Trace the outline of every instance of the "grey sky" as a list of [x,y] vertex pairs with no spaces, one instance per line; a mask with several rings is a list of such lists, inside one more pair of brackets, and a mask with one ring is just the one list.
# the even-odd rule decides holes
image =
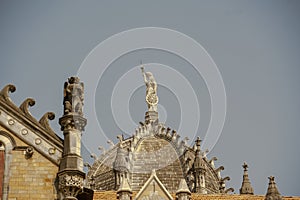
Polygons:
[[[112,35],[129,29],[141,27],[163,27],[179,31],[193,38],[205,48],[219,68],[225,85],[227,97],[227,116],[222,134],[209,156],[218,156],[217,164],[226,166],[222,174],[231,176],[231,180],[227,185],[235,188],[236,194],[241,185],[242,173],[242,166],[243,161],[248,161],[250,178],[256,194],[265,194],[269,176],[274,175],[280,192],[285,195],[300,195],[299,177],[300,160],[298,155],[300,116],[300,58],[299,54],[300,50],[300,1],[197,1],[192,2],[156,1],[147,2],[135,1],[126,2],[74,1],[0,1],[0,87],[12,82],[18,89],[11,97],[19,105],[27,96],[36,99],[36,104],[30,111],[39,119],[46,111],[54,111],[57,117],[51,124],[60,135],[58,120],[62,112],[62,94],[63,84],[67,77],[75,75],[84,59],[95,46]],[[191,84],[198,97],[201,115],[200,128],[198,135],[202,136],[207,128],[210,117],[210,101],[208,92],[203,79],[189,64],[179,57],[167,52],[149,49],[141,51],[132,52],[121,57],[112,64],[101,78],[96,93],[96,111],[104,132],[112,141],[121,130],[115,123],[110,110],[111,91],[120,77],[133,67],[138,65],[141,59],[146,63],[161,63],[172,67],[182,74]],[[178,108],[181,99],[176,99],[176,95],[166,87],[161,86],[158,90],[161,103],[167,112],[166,124],[177,130],[181,112]],[[129,109],[133,120],[137,123],[143,120],[146,105],[144,101],[144,88],[140,87],[134,93],[129,101]],[[95,138],[95,144],[83,144],[87,146],[106,145],[105,139],[99,133],[99,138]],[[137,85],[141,85],[143,80],[140,75],[136,78]],[[182,138],[190,133],[181,132]],[[83,135],[89,134],[88,129]],[[89,160],[86,155],[84,160]]]

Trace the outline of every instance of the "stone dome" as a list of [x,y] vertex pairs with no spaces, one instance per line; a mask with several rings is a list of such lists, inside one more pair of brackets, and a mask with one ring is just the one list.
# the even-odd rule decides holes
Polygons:
[[229,177],[222,179],[219,172],[225,168],[221,166],[217,170],[214,165],[215,157],[209,161],[206,157],[205,152],[197,152],[196,144],[194,147],[188,147],[185,140],[180,140],[180,137],[176,131],[169,128],[160,123],[142,123],[136,130],[132,137],[125,139],[119,136],[120,142],[102,154],[94,163],[89,170],[87,179],[90,185],[92,184],[95,190],[117,190],[120,182],[122,178],[127,178],[130,185],[133,191],[139,191],[151,175],[152,170],[156,171],[157,176],[169,192],[176,192],[179,186],[181,179],[185,179],[191,191],[195,192],[199,191],[195,189],[197,185],[195,178],[196,173],[194,167],[195,160],[201,160],[201,165],[204,171],[202,171],[205,181],[205,189],[206,193],[221,193],[225,192],[225,185],[224,181],[229,179]]

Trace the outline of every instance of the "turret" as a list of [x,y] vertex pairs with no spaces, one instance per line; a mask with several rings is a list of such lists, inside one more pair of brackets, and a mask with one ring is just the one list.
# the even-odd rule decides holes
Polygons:
[[59,119],[59,123],[63,132],[64,138],[64,148],[62,158],[60,164],[58,175],[58,187],[61,200],[77,200],[76,196],[82,191],[83,181],[85,177],[85,173],[83,171],[83,163],[81,155],[81,139],[82,131],[84,131],[87,121],[83,116],[83,98],[84,88],[83,84],[78,77],[70,77],[64,85],[64,97],[63,102],[64,108],[64,112],[63,116]]
[[243,179],[242,185],[240,189],[240,194],[249,194],[253,195],[254,193],[254,191],[251,185],[248,175],[248,166],[245,161],[243,165],[244,170]]
[[115,189],[118,189],[123,181],[123,179],[124,179],[128,180],[129,176],[129,170],[130,166],[129,161],[128,151],[122,148],[121,142],[120,141],[120,146],[118,147],[116,157],[114,162],[113,165],[115,176]]
[[176,200],[190,200],[191,198],[191,193],[189,189],[185,180],[186,179],[181,179],[178,190],[176,192]]
[[202,157],[200,145],[201,141],[199,137],[198,136],[196,142],[195,140],[196,146],[195,158],[193,166],[193,171],[195,179],[195,183],[194,184],[196,193],[207,194],[207,192],[205,186],[205,182],[206,166]]
[[117,199],[120,200],[132,200],[132,190],[128,182],[128,179],[122,179],[122,182],[118,190],[117,191]]
[[278,190],[274,179],[276,178],[272,176],[268,177],[269,179],[269,183],[266,196],[265,195],[265,200],[283,200],[283,197],[282,199],[281,195]]

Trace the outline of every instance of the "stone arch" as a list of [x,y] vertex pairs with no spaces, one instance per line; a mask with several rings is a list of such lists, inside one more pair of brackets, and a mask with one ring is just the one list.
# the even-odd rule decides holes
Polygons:
[[4,157],[3,155],[4,160],[4,164],[3,162],[4,168],[2,187],[2,198],[3,200],[7,200],[8,196],[9,186],[10,170],[10,165],[12,158],[12,150],[16,147],[16,143],[14,139],[7,133],[4,131],[0,131],[0,142],[2,151],[4,151]]

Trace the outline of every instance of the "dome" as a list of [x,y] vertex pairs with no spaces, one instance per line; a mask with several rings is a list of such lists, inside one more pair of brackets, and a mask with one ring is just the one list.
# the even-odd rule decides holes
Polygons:
[[208,193],[220,193],[225,190],[224,180],[220,177],[220,171],[224,169],[222,166],[216,169],[214,165],[215,157],[210,160],[207,159],[205,153],[194,147],[188,147],[185,140],[180,140],[180,137],[175,130],[172,130],[160,123],[156,124],[141,124],[131,138],[123,139],[113,147],[101,155],[92,166],[88,173],[88,180],[93,176],[94,185],[94,189],[99,190],[117,190],[116,178],[116,172],[126,171],[126,176],[133,191],[139,191],[151,175],[151,171],[155,170],[158,177],[169,192],[176,192],[182,179],[186,180],[191,191],[195,191],[195,163],[201,162],[201,169],[206,169],[203,172],[205,183],[205,191]]

